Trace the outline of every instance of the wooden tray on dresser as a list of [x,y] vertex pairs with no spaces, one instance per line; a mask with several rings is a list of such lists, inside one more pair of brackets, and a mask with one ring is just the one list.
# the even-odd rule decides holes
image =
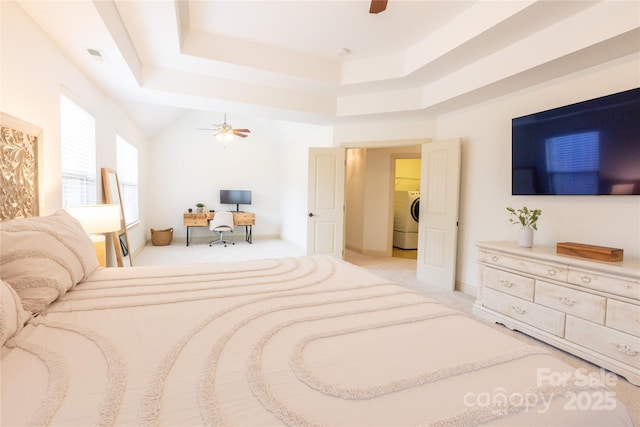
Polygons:
[[623,260],[623,249],[605,247],[569,242],[558,242],[556,250],[557,254],[574,256],[596,260],[603,261],[615,262]]

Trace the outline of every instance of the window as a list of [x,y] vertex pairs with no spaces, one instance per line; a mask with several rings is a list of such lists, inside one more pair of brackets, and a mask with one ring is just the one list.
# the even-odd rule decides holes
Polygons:
[[546,149],[547,165],[552,193],[559,194],[597,194],[598,190],[599,156],[599,132],[591,131],[550,138],[546,140]]
[[95,120],[93,116],[62,94],[60,99],[61,115],[60,123],[61,129],[61,159],[62,181],[62,207],[96,204],[96,176],[95,137]]
[[139,221],[138,198],[138,149],[118,135],[117,138],[117,171],[125,218],[127,226]]

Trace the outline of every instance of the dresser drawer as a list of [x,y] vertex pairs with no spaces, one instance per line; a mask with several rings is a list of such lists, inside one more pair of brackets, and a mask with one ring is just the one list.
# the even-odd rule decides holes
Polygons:
[[482,272],[482,284],[487,287],[512,295],[525,299],[529,301],[533,301],[534,289],[534,279],[527,277],[485,266]]
[[508,316],[555,335],[562,337],[564,332],[565,316],[563,313],[544,307],[535,304],[491,289],[485,289],[483,305],[491,309]]
[[550,263],[528,260],[513,256],[505,255],[498,253],[481,251],[479,256],[480,260],[488,264],[519,271],[529,274],[539,276],[545,278],[566,282],[567,278],[568,269],[566,265]]
[[640,281],[638,280],[613,277],[584,270],[579,270],[569,269],[568,282],[577,285],[630,298],[636,299],[640,299]]
[[615,300],[609,299],[607,303],[606,318],[606,325],[612,328],[638,336],[640,336],[640,306]]
[[567,315],[565,339],[610,357],[624,363],[632,366],[637,369],[640,369],[640,337],[635,336],[621,332],[577,318]]
[[606,298],[557,285],[537,280],[535,290],[535,302],[539,304],[601,324],[605,324]]

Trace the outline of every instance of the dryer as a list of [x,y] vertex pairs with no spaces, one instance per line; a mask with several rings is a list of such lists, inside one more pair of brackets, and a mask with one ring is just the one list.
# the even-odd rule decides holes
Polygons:
[[403,249],[417,249],[420,195],[420,191],[396,191],[394,201],[394,223],[393,246]]

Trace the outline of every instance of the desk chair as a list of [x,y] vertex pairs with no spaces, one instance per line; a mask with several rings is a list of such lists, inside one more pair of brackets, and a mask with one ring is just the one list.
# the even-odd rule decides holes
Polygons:
[[[222,243],[226,248],[228,242],[223,239],[223,233],[228,232],[232,233],[234,229],[233,212],[216,212],[213,219],[209,223],[209,228],[210,230],[218,233],[219,237],[217,240],[213,240],[208,243],[210,247],[214,244],[218,243]],[[231,244],[235,245],[235,242],[231,242]]]

